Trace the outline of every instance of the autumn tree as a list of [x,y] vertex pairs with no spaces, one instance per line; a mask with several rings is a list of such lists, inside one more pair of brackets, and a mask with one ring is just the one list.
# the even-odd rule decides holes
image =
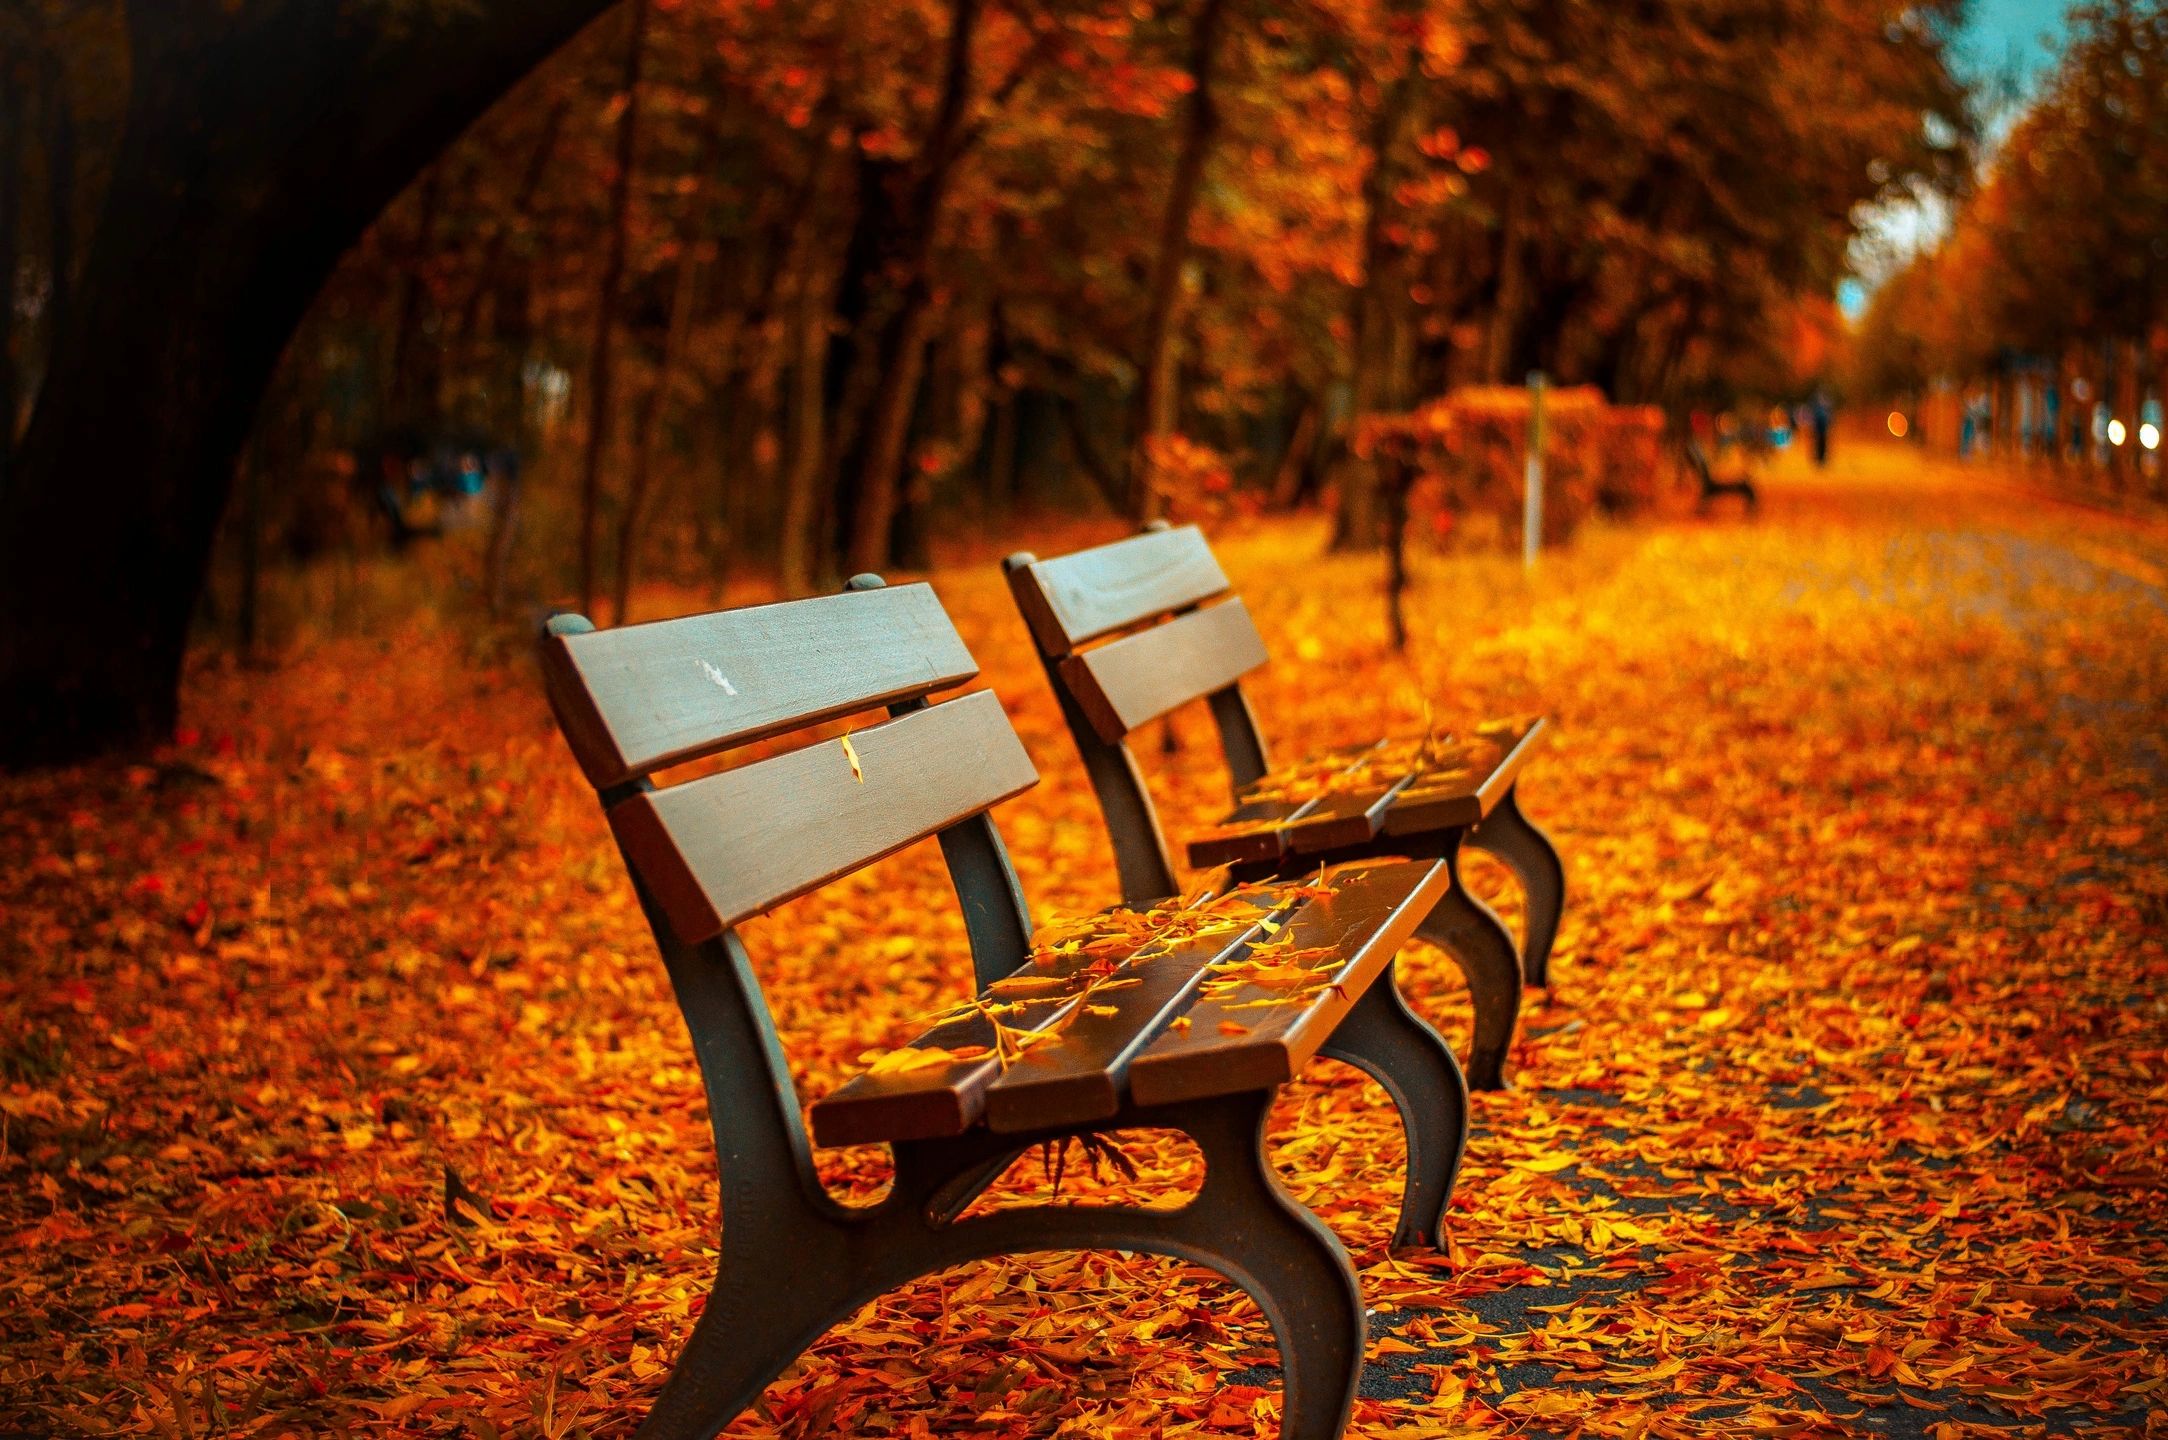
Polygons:
[[10,620],[0,631],[0,764],[45,762],[155,741],[171,729],[188,626],[240,448],[277,355],[329,270],[389,199],[499,94],[604,7],[607,0],[536,0],[516,6],[418,3],[303,4],[293,0],[133,0],[124,7],[129,106],[94,234],[75,271],[71,313],[53,335],[38,396],[0,502],[0,596]]

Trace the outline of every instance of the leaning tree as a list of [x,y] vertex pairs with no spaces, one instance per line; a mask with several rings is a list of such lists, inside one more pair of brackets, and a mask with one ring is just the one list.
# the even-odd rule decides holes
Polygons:
[[76,306],[51,343],[47,371],[0,505],[0,768],[55,763],[151,745],[171,734],[187,633],[241,447],[281,350],[335,263],[393,197],[490,104],[615,0],[126,0],[128,107],[98,225],[75,281]]

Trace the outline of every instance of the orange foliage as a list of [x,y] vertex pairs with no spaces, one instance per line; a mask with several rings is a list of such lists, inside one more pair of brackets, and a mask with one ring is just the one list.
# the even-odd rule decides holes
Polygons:
[[[1325,556],[1323,525],[1273,522],[1222,550],[1285,663],[1263,674],[1254,699],[1284,754],[1423,726],[1429,701],[1460,714],[1549,710],[1562,728],[1524,785],[1573,872],[1552,994],[1530,998],[1511,1091],[1481,1096],[1443,1254],[1388,1255],[1402,1144],[1391,1108],[1355,1071],[1320,1064],[1281,1098],[1270,1136],[1287,1182],[1351,1247],[1374,1318],[1356,1437],[1845,1435],[1914,1415],[1936,1440],[2011,1424],[2155,1432],[2168,1371],[2168,1046],[2168,871],[2156,720],[2168,705],[2168,533],[2027,500],[1851,449],[1824,480],[1770,479],[1762,522],[1595,533],[1548,560],[1539,592],[1504,585],[1487,557],[1425,567],[1410,597],[1414,663],[1383,648],[1374,556]],[[625,1436],[650,1398],[709,1285],[716,1195],[698,1077],[651,940],[593,802],[551,725],[523,649],[420,623],[384,637],[327,642],[267,673],[200,664],[188,689],[189,734],[151,763],[0,781],[0,1426],[43,1434]],[[1271,1334],[1252,1305],[1179,1262],[1098,1253],[1033,1255],[941,1274],[880,1298],[821,1340],[729,1433],[740,1437],[1252,1435],[1275,1428]],[[802,1097],[821,1095],[971,986],[959,915],[929,846],[747,927]],[[999,576],[989,563],[936,577],[1047,779],[998,815],[1040,913],[1091,911],[1115,892],[1092,800]],[[1026,1160],[990,1196],[1107,1196],[1194,1188],[1195,1149],[1155,1133],[1055,1175]],[[1175,755],[1146,747],[1169,823],[1191,829],[1225,806],[1203,722],[1183,716]],[[1456,968],[1417,945],[1400,966],[1414,1003],[1458,1040],[1468,1024]],[[821,1153],[830,1185],[862,1197],[883,1180],[877,1150]]]
[[[1371,416],[1358,424],[1353,443],[1357,455],[1413,467],[1420,481],[1416,500],[1452,513],[1494,516],[1502,535],[1519,536],[1530,428],[1530,392],[1518,386],[1466,387],[1408,414]],[[1545,445],[1544,540],[1561,543],[1596,508],[1615,515],[1647,513],[1665,501],[1669,468],[1661,462],[1662,412],[1653,406],[1612,406],[1592,386],[1547,390],[1544,402]]]

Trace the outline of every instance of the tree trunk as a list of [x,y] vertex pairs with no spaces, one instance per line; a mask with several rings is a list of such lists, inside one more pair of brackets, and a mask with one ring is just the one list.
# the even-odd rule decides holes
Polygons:
[[1521,230],[1521,203],[1516,190],[1508,186],[1499,236],[1498,285],[1488,337],[1485,377],[1492,384],[1509,384],[1516,340],[1525,306],[1525,269]]
[[580,565],[580,607],[583,614],[593,611],[597,584],[601,471],[609,439],[613,399],[613,337],[628,243],[631,188],[637,149],[640,80],[648,11],[647,0],[630,0],[631,22],[620,92],[621,102],[610,196],[608,243],[598,290],[597,318],[591,356],[588,430],[584,458],[581,494]]
[[883,359],[863,451],[863,482],[854,516],[846,566],[854,573],[879,570],[890,564],[893,532],[912,419],[924,367],[925,354],[934,319],[929,295],[908,295],[902,312],[892,323],[894,338],[882,347]]
[[1173,325],[1181,277],[1191,252],[1190,231],[1203,174],[1219,119],[1212,93],[1212,75],[1220,37],[1223,0],[1203,0],[1193,20],[1187,70],[1192,86],[1185,108],[1183,129],[1151,275],[1140,349],[1128,482],[1137,519],[1152,520],[1163,510],[1162,498],[1151,484],[1150,455],[1153,443],[1175,431],[1178,388],[1173,382]]
[[826,373],[829,348],[828,313],[822,291],[810,266],[801,279],[798,309],[791,328],[796,349],[793,395],[789,415],[791,438],[780,545],[781,579],[786,596],[810,594],[816,569],[817,525],[822,511],[820,481],[825,472],[823,445],[827,396]]
[[1275,476],[1270,495],[1270,506],[1276,510],[1291,509],[1302,497],[1306,480],[1311,473],[1320,406],[1315,399],[1305,394],[1302,398],[1297,420]]
[[21,86],[14,67],[0,58],[0,501],[4,501],[12,487],[14,458],[21,403],[19,372],[15,354],[16,285],[20,267],[20,219],[22,215],[24,118]]
[[847,568],[855,572],[877,570],[887,563],[899,478],[934,297],[928,270],[932,246],[965,139],[964,124],[972,82],[972,51],[983,0],[952,0],[942,93],[918,162],[889,273],[901,280],[895,311],[885,320],[874,354],[877,380],[865,429],[859,474],[860,486],[848,521]]
[[541,188],[571,105],[560,98],[545,117],[509,214],[499,218],[486,239],[470,286],[457,311],[456,334],[458,344],[467,352],[470,364],[480,365],[481,359],[476,342],[482,304],[487,296],[500,290],[504,255],[514,230],[533,221]]
[[388,371],[384,378],[384,421],[388,429],[422,435],[432,427],[435,393],[434,383],[424,383],[425,375],[437,368],[417,366],[415,349],[422,331],[422,314],[427,295],[425,271],[431,254],[442,195],[441,166],[433,165],[424,173],[418,198],[418,211],[412,245],[399,268],[388,353]]
[[690,320],[695,289],[694,277],[698,251],[688,238],[681,250],[672,283],[671,310],[653,382],[643,401],[634,432],[634,453],[630,471],[627,503],[621,520],[612,624],[622,625],[628,622],[630,592],[634,583],[641,528],[649,492],[656,436]]
[[[1397,170],[1396,153],[1399,137],[1415,97],[1414,71],[1421,61],[1411,54],[1388,85],[1370,135],[1371,165],[1364,182],[1363,281],[1350,297],[1353,360],[1350,405],[1346,423],[1350,430],[1380,404],[1380,368],[1386,361],[1389,288],[1400,272],[1389,252],[1387,224]],[[1337,550],[1372,550],[1384,540],[1377,467],[1350,454],[1343,434],[1333,447],[1340,494],[1331,547]]]
[[[65,61],[57,51],[49,57],[40,81],[47,140],[47,173],[49,276],[50,291],[46,307],[47,335],[52,335],[69,328],[73,311],[72,275],[74,255],[76,145],[72,99],[67,91]],[[0,205],[0,214],[15,213]]]
[[135,0],[128,8],[131,47],[129,115],[113,160],[101,219],[75,278],[71,325],[56,336],[11,487],[0,502],[0,767],[53,763],[156,744],[172,731],[189,619],[256,403],[287,339],[335,261],[405,184],[495,98],[607,6],[609,0],[547,0],[402,9],[397,27],[354,20],[352,7],[311,4],[235,7],[218,0]]

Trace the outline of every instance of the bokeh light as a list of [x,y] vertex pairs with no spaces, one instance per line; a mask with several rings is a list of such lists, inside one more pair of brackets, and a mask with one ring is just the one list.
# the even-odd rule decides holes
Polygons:
[[1903,412],[1893,411],[1889,415],[1887,421],[1887,428],[1892,436],[1900,439],[1905,437],[1909,430],[1909,423]]

